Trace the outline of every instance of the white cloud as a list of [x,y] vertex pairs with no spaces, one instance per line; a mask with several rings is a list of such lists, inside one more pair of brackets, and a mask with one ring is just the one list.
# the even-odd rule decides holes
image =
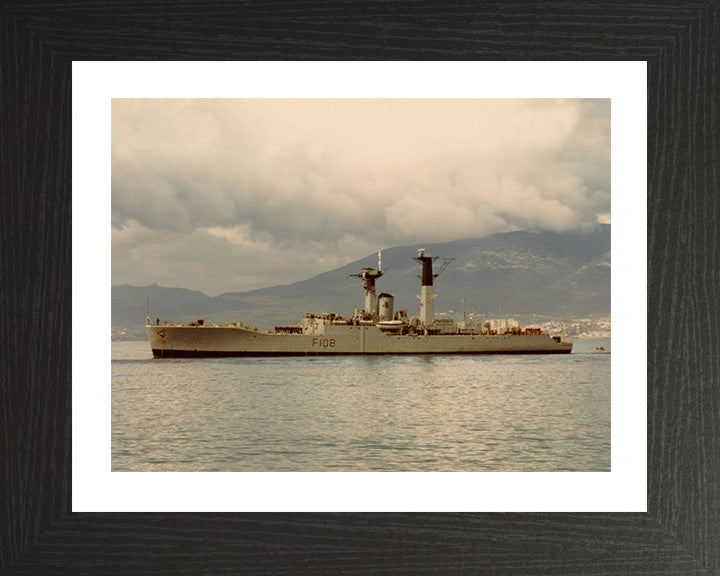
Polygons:
[[[113,100],[112,165],[113,283],[123,283],[140,276],[181,286],[197,273],[196,286],[211,293],[293,281],[388,246],[426,241],[440,241],[530,227],[564,230],[591,225],[610,210],[609,100],[299,100]],[[256,268],[258,273],[230,277],[217,273],[230,263],[246,270]]]

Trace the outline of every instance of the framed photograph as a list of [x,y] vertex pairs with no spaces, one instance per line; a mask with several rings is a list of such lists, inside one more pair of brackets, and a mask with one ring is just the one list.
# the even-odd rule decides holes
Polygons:
[[[176,572],[179,566],[192,572],[489,571],[496,573],[716,573],[720,564],[714,529],[719,511],[711,489],[717,478],[717,398],[713,381],[712,290],[705,280],[716,273],[717,263],[705,250],[717,225],[710,192],[717,187],[717,175],[707,161],[716,150],[711,37],[717,33],[718,4],[688,5],[672,10],[636,5],[603,16],[606,7],[527,13],[527,17],[550,26],[539,45],[534,27],[518,25],[516,36],[490,44],[475,32],[501,29],[508,13],[501,7],[477,9],[478,26],[468,25],[468,14],[445,8],[455,42],[412,11],[405,17],[436,40],[427,46],[391,41],[375,47],[376,29],[359,31],[360,44],[336,52],[354,32],[320,5],[337,36],[328,44],[320,31],[282,35],[257,26],[258,18],[270,17],[279,31],[294,19],[221,7],[204,16],[221,27],[246,23],[242,41],[206,37],[206,29],[190,23],[195,10],[185,6],[187,33],[172,55],[176,62],[158,62],[175,36],[172,27],[147,37],[141,22],[163,23],[162,13],[117,17],[109,7],[89,12],[60,5],[40,10],[17,5],[3,11],[4,75],[18,80],[3,93],[4,186],[9,192],[9,234],[3,265],[4,341],[18,343],[5,348],[5,510],[0,565],[7,573]],[[609,99],[612,121],[612,277],[613,325],[611,467],[527,471],[340,471],[196,471],[132,468],[113,461],[110,380],[110,224],[111,152],[111,116],[128,104],[147,114],[145,127],[158,119],[158,98],[330,99],[519,99]],[[215,237],[232,242],[244,230],[210,223]],[[434,299],[421,297],[419,319],[432,329],[426,315]],[[358,59],[366,62],[279,62],[289,57],[309,60]],[[484,328],[514,337],[508,322]],[[361,314],[381,313],[366,308],[342,321],[368,321]],[[373,23],[385,20],[382,8],[369,7]],[[689,339],[697,326],[706,327],[707,339]],[[248,62],[188,62],[211,55],[214,60],[231,59]],[[130,62],[140,44],[147,62]],[[606,33],[614,28],[621,39],[611,43]],[[671,22],[671,32],[647,23]],[[142,194],[142,186],[130,182],[126,189]],[[289,53],[292,36],[303,48]],[[418,62],[371,62],[393,58]],[[119,44],[108,39],[122,29]]]
[[[74,157],[93,167],[74,181],[74,203],[95,214],[112,204],[112,247],[90,240],[106,232],[107,222],[81,216],[75,231],[76,290],[85,307],[108,310],[107,277],[83,272],[111,259],[115,299],[125,303],[134,292],[127,325],[113,319],[112,330],[122,334],[139,329],[144,344],[113,343],[112,382],[99,387],[91,374],[104,372],[100,364],[76,375],[74,411],[74,510],[351,511],[636,511],[645,509],[645,428],[643,418],[645,386],[643,328],[645,243],[636,223],[645,221],[645,63],[187,63],[74,63]],[[574,298],[576,315],[609,323],[611,150],[613,210],[621,214],[611,240],[624,248],[613,260],[614,277],[636,276],[633,285],[614,292],[612,313],[620,318],[612,364],[619,377],[611,392],[609,340],[576,340],[573,358],[555,353],[573,350],[562,326]],[[186,309],[193,320],[178,323],[171,296],[153,283],[164,274],[176,274],[164,285],[223,292],[222,286],[252,282],[259,265],[270,278],[274,260],[276,284],[304,281],[284,288],[215,297],[210,315]],[[393,293],[409,304],[407,315],[377,324],[372,305]],[[489,310],[476,322],[453,311],[479,290]],[[103,360],[109,343],[76,331],[75,346]],[[512,291],[522,289],[517,299],[556,309],[555,317],[540,317],[537,309],[510,307]],[[110,179],[98,141],[109,141],[112,132],[112,192],[96,193]],[[440,277],[443,261],[422,260],[449,250],[461,258]],[[289,325],[297,305],[316,311]],[[112,446],[96,450],[112,420]],[[429,267],[427,287],[417,277],[419,260]],[[379,248],[378,261],[347,263]],[[243,314],[223,319],[222,300]],[[144,316],[159,306],[164,312],[143,327]],[[317,268],[322,260],[346,265],[329,271]],[[185,299],[205,294],[174,288]],[[362,301],[347,297],[353,281]],[[585,98],[551,99],[550,94],[572,94]],[[339,292],[338,309],[325,309]],[[541,266],[558,271],[538,278]],[[479,274],[459,274],[472,265]],[[568,316],[568,329],[580,323]]]

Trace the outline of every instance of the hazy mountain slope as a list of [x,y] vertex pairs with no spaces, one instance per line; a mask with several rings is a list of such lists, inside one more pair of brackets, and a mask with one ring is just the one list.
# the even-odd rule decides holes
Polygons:
[[[455,258],[435,282],[435,312],[460,311],[465,298],[467,311],[495,317],[512,315],[521,319],[535,314],[544,317],[602,315],[610,315],[610,225],[602,225],[588,232],[559,233],[540,231],[521,231],[450,242],[388,248],[382,254],[384,276],[377,281],[378,291],[394,294],[396,307],[407,309],[410,315],[418,314],[419,264],[412,258],[422,246],[434,256]],[[364,297],[360,279],[346,276],[358,272],[362,266],[377,266],[377,254],[372,254],[358,261],[300,282],[241,293],[228,292],[216,297],[209,297],[200,292],[177,288],[112,286],[113,327],[141,326],[145,317],[145,295],[150,297],[151,317],[174,322],[184,322],[201,317],[211,322],[238,321],[267,328],[280,324],[294,324],[305,311],[333,311],[345,315],[363,306]]]

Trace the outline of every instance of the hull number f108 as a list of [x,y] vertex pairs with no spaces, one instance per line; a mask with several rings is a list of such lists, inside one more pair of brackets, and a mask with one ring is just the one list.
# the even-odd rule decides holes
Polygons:
[[312,343],[313,347],[317,346],[318,347],[335,347],[335,339],[321,338],[314,338]]

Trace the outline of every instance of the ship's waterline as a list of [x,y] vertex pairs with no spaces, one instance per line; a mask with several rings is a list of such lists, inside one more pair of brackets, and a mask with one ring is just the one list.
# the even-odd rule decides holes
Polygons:
[[240,326],[146,326],[153,353],[155,357],[295,356],[310,355],[399,354],[456,354],[571,353],[572,347],[571,343],[554,341],[548,334],[483,335],[396,335],[384,333],[376,326],[342,326],[328,325],[320,332],[309,334],[280,334],[255,330]]

